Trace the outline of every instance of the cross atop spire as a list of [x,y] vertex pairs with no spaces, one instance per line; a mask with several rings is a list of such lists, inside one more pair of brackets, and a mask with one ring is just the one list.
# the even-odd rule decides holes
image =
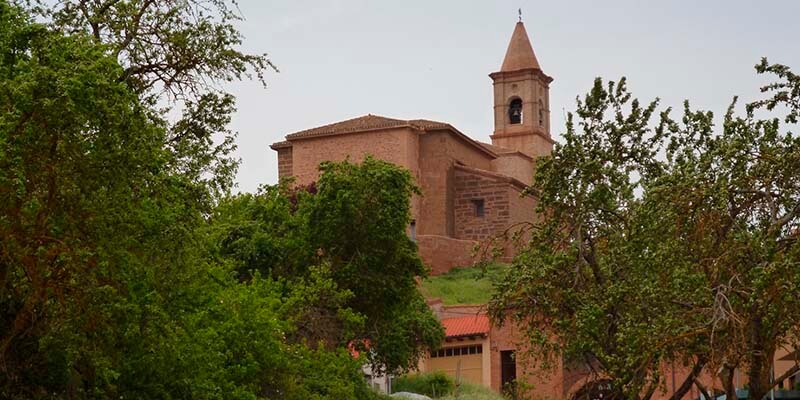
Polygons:
[[520,22],[522,22],[522,12],[520,7],[518,10],[519,23]]
[[527,33],[525,29],[524,25],[521,21],[521,9],[519,9],[520,21],[517,22],[508,47],[501,69],[501,72],[513,71],[527,69],[535,69],[542,70],[535,55]]

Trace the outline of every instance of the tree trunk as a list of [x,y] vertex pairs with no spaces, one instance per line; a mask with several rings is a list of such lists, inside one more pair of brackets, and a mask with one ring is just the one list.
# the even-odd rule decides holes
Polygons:
[[720,377],[723,388],[726,394],[726,400],[738,400],[736,393],[734,382],[733,383],[735,367],[728,364],[724,364],[720,372]]
[[765,329],[760,318],[752,318],[750,325],[750,345],[751,349],[748,355],[747,369],[748,383],[748,399],[762,400],[772,387],[771,379],[774,354],[773,347],[765,336]]

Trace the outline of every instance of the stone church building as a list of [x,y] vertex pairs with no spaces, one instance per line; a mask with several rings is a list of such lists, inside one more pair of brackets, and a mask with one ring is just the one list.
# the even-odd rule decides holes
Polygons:
[[[423,119],[403,120],[370,114],[285,135],[285,140],[270,145],[278,154],[279,178],[293,177],[298,185],[310,184],[318,178],[318,166],[322,161],[350,159],[357,162],[368,155],[394,163],[411,171],[423,194],[412,198],[412,222],[408,232],[417,242],[421,256],[434,274],[445,273],[453,268],[472,265],[472,251],[475,245],[502,234],[519,222],[531,222],[535,217],[535,198],[522,192],[532,181],[536,157],[550,153],[554,142],[551,137],[549,87],[553,79],[542,71],[522,21],[515,26],[504,60],[498,72],[492,73],[494,130],[489,144],[475,140],[448,123]],[[518,348],[513,327],[496,328],[490,324],[481,305],[447,307],[432,298],[430,304],[445,326],[447,339],[442,349],[421,362],[421,371],[438,370],[499,391],[509,382],[520,378],[536,387],[536,393],[544,397],[561,398],[570,385],[559,371],[544,377],[524,376],[513,355]],[[508,259],[514,254],[510,245],[503,251]]]
[[[536,157],[549,154],[554,143],[551,137],[549,87],[553,80],[541,68],[522,22],[517,22],[500,69],[492,73],[494,130],[489,144],[475,140],[448,123],[423,119],[401,120],[371,114],[285,135],[285,140],[271,145],[278,155],[279,178],[293,177],[298,185],[308,184],[318,179],[318,165],[324,161],[361,160],[368,154],[411,170],[424,195],[412,198],[412,222],[408,232],[417,242],[422,259],[431,267],[434,275],[473,263],[471,252],[475,245],[502,234],[517,223],[535,220],[536,198],[522,192],[532,181]],[[485,305],[465,305],[445,306],[439,299],[429,299],[429,305],[439,317],[446,331],[446,343],[419,363],[421,371],[440,371],[500,391],[510,382],[517,381],[531,386],[533,398],[569,399],[588,379],[587,369],[577,366],[569,367],[560,362],[552,370],[544,371],[527,368],[515,355],[523,353],[516,326],[508,324],[501,328],[492,325],[485,315]],[[665,387],[674,389],[686,375],[686,367],[665,367]],[[785,371],[798,354],[781,350],[776,358],[776,372]],[[656,393],[653,399],[667,399],[672,391]],[[513,257],[513,249],[509,245],[504,251],[507,258]],[[693,388],[687,397],[698,398],[699,392]],[[704,375],[701,380],[712,386],[712,378]],[[788,386],[796,384],[794,376]]]
[[357,162],[368,154],[411,170],[424,195],[412,198],[413,221],[409,233],[417,240],[422,258],[432,269],[433,274],[443,273],[454,267],[472,264],[470,252],[475,244],[500,234],[518,222],[531,221],[534,217],[535,199],[520,194],[532,180],[535,157],[551,152],[549,86],[553,79],[542,71],[522,22],[515,27],[505,58],[499,71],[490,74],[494,88],[494,130],[489,144],[474,140],[449,123],[423,119],[401,120],[371,114],[285,135],[286,140],[270,145],[278,154],[279,178],[294,177],[296,184],[307,184],[317,180],[318,166],[322,161],[350,159]]

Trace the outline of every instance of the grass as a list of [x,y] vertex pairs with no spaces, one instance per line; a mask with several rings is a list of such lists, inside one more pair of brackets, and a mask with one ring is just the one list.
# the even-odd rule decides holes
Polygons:
[[422,282],[421,291],[427,298],[441,298],[445,305],[468,304],[484,304],[488,302],[493,292],[493,285],[503,277],[509,266],[498,264],[492,264],[483,269],[478,267],[458,269],[454,269],[446,274],[429,277]]
[[453,393],[447,396],[441,397],[437,400],[505,400],[502,396],[489,389],[479,385],[464,383]]

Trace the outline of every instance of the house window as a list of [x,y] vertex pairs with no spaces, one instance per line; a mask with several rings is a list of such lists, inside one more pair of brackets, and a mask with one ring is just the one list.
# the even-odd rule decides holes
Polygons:
[[416,233],[416,221],[414,220],[412,220],[410,224],[410,229],[409,227],[410,233],[410,237],[412,241],[416,242],[417,238]]
[[452,347],[445,349],[440,349],[434,352],[431,352],[430,357],[433,358],[448,357],[466,355],[482,354],[482,345],[473,345],[469,346]]
[[484,217],[485,213],[484,200],[482,199],[473,199],[472,201],[474,208],[476,217]]
[[515,98],[510,102],[509,109],[509,118],[510,124],[521,124],[523,116],[523,106],[521,98]]

